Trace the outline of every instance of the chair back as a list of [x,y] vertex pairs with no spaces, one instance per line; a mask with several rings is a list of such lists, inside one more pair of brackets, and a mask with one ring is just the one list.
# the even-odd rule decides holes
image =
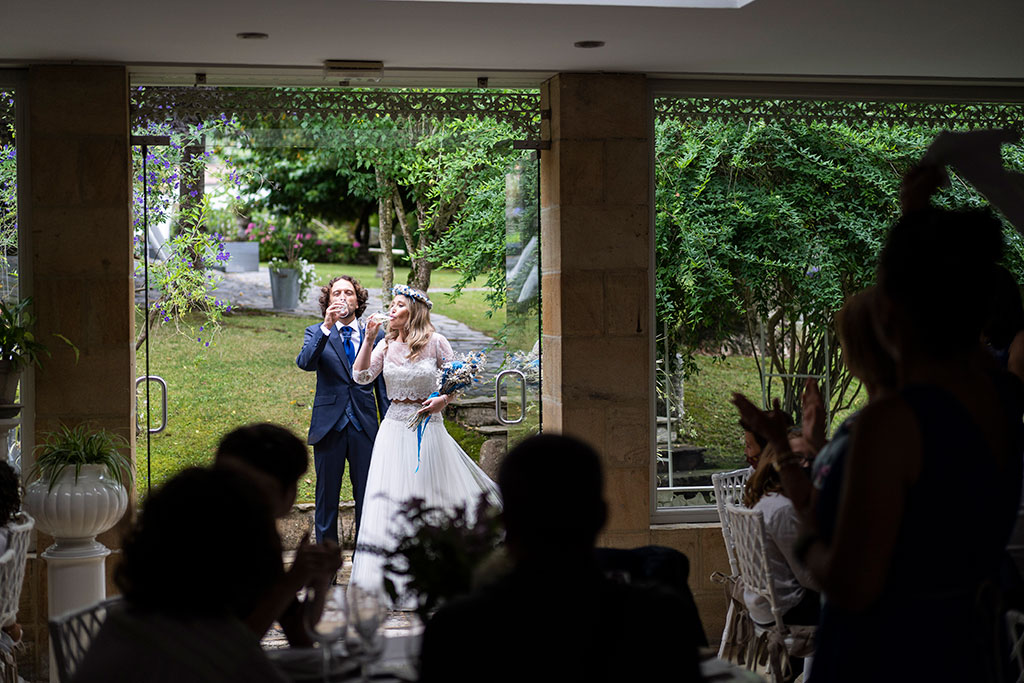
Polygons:
[[753,470],[748,467],[731,471],[712,474],[712,481],[717,509],[722,526],[722,531],[730,566],[731,574],[735,576],[738,572],[732,535],[729,522],[725,512],[726,504],[731,503],[741,507],[745,485]]
[[20,600],[25,571],[27,551],[35,520],[25,512],[19,512],[7,527],[9,532],[8,548],[0,557],[0,627],[7,627],[15,622]]
[[121,597],[117,596],[75,611],[50,619],[49,623],[50,641],[52,646],[60,683],[69,683],[87,651],[93,639],[103,625],[109,609],[121,602]]
[[773,576],[767,559],[766,548],[767,543],[764,519],[761,511],[747,508],[728,503],[726,507],[726,515],[729,519],[734,542],[739,572],[744,588],[765,599],[769,604],[777,626],[784,634],[787,630],[782,620],[781,610],[777,606]]
[[[1024,613],[1011,609],[1006,613],[1007,629],[1011,647],[1011,662],[1010,671],[1016,671],[1016,676],[1014,680],[1018,683],[1024,683]],[[1005,680],[1011,680],[1010,676]]]

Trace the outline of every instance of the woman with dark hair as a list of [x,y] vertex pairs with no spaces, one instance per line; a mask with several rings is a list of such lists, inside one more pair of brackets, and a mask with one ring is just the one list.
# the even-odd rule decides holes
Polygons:
[[[790,625],[817,625],[820,599],[816,581],[792,553],[800,528],[799,518],[793,503],[785,494],[779,474],[775,468],[776,454],[773,446],[769,444],[763,450],[757,466],[745,485],[743,504],[749,508],[762,511],[767,539],[765,550],[768,564],[773,575],[777,606],[783,614],[783,622]],[[775,618],[766,600],[752,592],[745,590],[744,599],[752,619],[759,624],[767,626],[774,624]]]
[[[123,557],[115,572],[115,580],[124,595],[124,610],[112,610],[77,671],[74,681],[128,682],[143,679],[152,682],[221,681],[280,682],[285,680],[265,657],[259,644],[261,634],[245,623],[267,591],[282,574],[281,547],[271,512],[260,489],[243,473],[225,468],[205,469],[193,468],[183,471],[149,496],[138,520],[125,543]],[[232,519],[232,533],[224,534],[224,526],[210,521]]]
[[[975,361],[995,264],[1002,252],[1001,224],[990,214],[974,211],[946,211],[924,208],[906,214],[891,230],[881,256],[875,317],[883,345],[897,365],[900,389],[869,403],[859,414],[849,445],[834,533],[829,540],[810,528],[795,548],[826,593],[811,679],[821,681],[985,680],[992,677],[998,618],[985,599],[994,592],[1003,551],[1014,520],[1020,492],[1024,394],[1019,380],[1007,373],[984,369]],[[785,428],[740,397],[735,400],[744,418],[779,450],[778,466],[787,468],[797,457],[786,452]],[[949,497],[967,481],[984,493],[967,506],[952,505]]]

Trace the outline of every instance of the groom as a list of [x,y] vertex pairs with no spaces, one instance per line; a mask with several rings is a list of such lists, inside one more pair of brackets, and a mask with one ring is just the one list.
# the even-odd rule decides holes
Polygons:
[[352,377],[352,362],[362,343],[376,344],[384,337],[381,331],[374,340],[364,340],[365,326],[358,321],[366,307],[368,292],[352,277],[345,275],[334,278],[322,289],[319,301],[324,321],[306,328],[303,348],[295,361],[300,369],[317,372],[317,384],[307,442],[313,446],[316,477],[315,496],[315,528],[317,544],[327,540],[338,541],[337,522],[340,491],[347,460],[354,495],[357,533],[373,445],[379,422],[389,406],[382,374],[372,384],[358,385]]

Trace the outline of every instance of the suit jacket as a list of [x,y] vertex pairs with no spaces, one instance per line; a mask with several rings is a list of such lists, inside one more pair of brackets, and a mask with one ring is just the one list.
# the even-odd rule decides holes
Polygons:
[[[337,424],[350,404],[357,419],[371,440],[375,438],[378,427],[378,410],[381,419],[389,406],[382,373],[374,382],[367,385],[359,385],[353,380],[351,365],[344,351],[341,333],[336,326],[332,327],[329,335],[324,335],[321,328],[322,322],[306,327],[303,347],[296,360],[298,367],[307,371],[317,371],[317,381],[308,439],[310,445],[316,444]],[[361,344],[367,343],[365,336],[365,327],[360,324]],[[385,335],[381,330],[372,344],[376,345]]]

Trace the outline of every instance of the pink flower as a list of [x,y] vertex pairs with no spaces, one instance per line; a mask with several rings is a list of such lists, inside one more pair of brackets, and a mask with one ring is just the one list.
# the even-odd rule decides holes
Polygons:
[[317,239],[315,244],[318,246],[322,246],[323,244],[323,240],[321,239]]
[[275,226],[271,225],[268,229],[268,232],[273,232],[276,230]]
[[361,245],[361,243],[357,241],[354,241],[353,243],[353,247],[358,249]]
[[326,254],[327,252],[328,254],[332,253],[332,250],[329,246],[326,250]]
[[251,222],[249,222],[247,227],[247,231],[251,231],[252,230],[256,227],[255,223]]
[[312,233],[308,232],[305,235],[305,239],[307,239],[307,240],[312,238]]

